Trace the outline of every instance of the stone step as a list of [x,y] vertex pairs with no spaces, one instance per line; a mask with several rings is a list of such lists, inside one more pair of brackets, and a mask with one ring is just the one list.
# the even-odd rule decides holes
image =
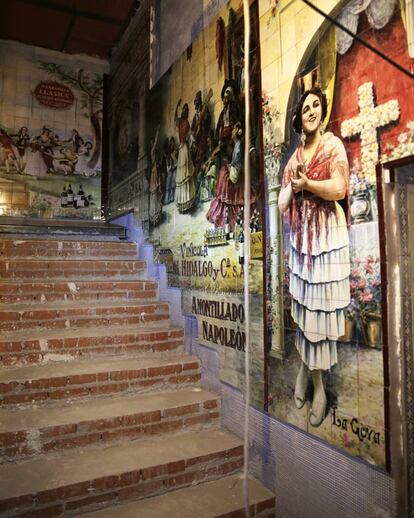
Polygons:
[[154,394],[143,394],[88,401],[64,403],[20,410],[0,408],[0,462],[20,460],[25,457],[92,444],[101,444],[126,438],[130,439],[147,438],[156,435],[179,431],[217,427],[219,412],[219,403],[217,396],[198,388],[191,388],[178,391],[158,392]]
[[90,281],[81,280],[70,282],[50,282],[46,281],[34,282],[6,281],[0,282],[0,304],[33,303],[38,303],[91,300],[112,299],[151,299],[156,297],[158,285],[155,281],[140,280],[134,281],[110,281],[106,280]]
[[73,240],[74,236],[78,239],[94,239],[119,241],[121,239],[126,239],[126,231],[125,227],[100,220],[87,220],[67,218],[52,219],[52,218],[43,219],[39,218],[0,216],[0,234],[3,236],[9,236],[15,238],[22,236],[23,239],[30,237],[41,237],[41,239],[66,239]]
[[[243,480],[239,474],[223,477],[223,478],[176,490],[169,493],[121,505],[111,507],[97,511],[80,514],[79,518],[169,518],[245,518],[243,487]],[[248,483],[249,505],[249,517],[275,518],[275,496],[259,482],[249,476]]]
[[2,238],[0,241],[0,257],[9,259],[30,258],[59,258],[61,259],[74,257],[97,258],[136,258],[137,254],[137,246],[135,243],[106,241],[82,241],[56,240],[14,239],[6,239]]
[[143,393],[152,390],[166,390],[177,387],[183,388],[197,384],[201,379],[199,359],[185,354],[163,357],[111,356],[66,362],[51,363],[43,365],[5,366],[0,370],[0,405],[10,405],[68,399],[105,396],[132,393]]
[[207,430],[141,441],[129,441],[123,444],[88,448],[83,450],[78,449],[58,455],[47,455],[36,459],[13,464],[1,465],[0,470],[0,512],[4,516],[24,515],[32,517],[71,516],[78,516],[81,511],[93,510],[100,506],[115,504],[162,493],[174,489],[232,474],[241,468],[243,457],[243,446],[240,440],[226,432],[218,430]]
[[[0,331],[15,331],[34,328],[51,329],[79,328],[91,326],[133,325],[138,323],[140,327],[152,325],[156,322],[165,327],[169,321],[169,304],[156,301],[103,301],[92,302],[84,301],[75,303],[56,303],[52,306],[46,304],[35,306],[28,306],[27,304],[15,305],[6,309],[0,308]],[[77,331],[73,330],[74,336]]]
[[164,328],[147,326],[143,328],[135,326],[111,327],[109,333],[107,327],[90,327],[75,329],[33,329],[22,331],[0,333],[0,360],[3,365],[65,361],[69,361],[77,358],[108,354],[132,353],[137,354],[161,354],[176,353],[181,351],[183,347],[184,330],[180,328],[170,327]]
[[145,275],[146,269],[146,261],[128,259],[114,260],[99,260],[86,258],[70,259],[48,259],[14,259],[10,260],[0,259],[0,280],[21,280],[21,281],[46,279],[48,281],[61,279],[65,280],[70,279],[79,279],[86,278],[99,279],[103,278],[108,280],[111,278],[137,279]]

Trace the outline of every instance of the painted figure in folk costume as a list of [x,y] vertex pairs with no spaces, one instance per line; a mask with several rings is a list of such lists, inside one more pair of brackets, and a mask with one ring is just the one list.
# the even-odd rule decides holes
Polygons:
[[19,130],[17,134],[13,135],[15,143],[17,150],[17,163],[19,172],[23,173],[26,166],[27,158],[27,150],[30,144],[30,137],[28,132],[28,128],[26,126],[22,126]]
[[159,136],[159,127],[158,127],[154,138],[151,142],[151,172],[149,189],[150,191],[149,216],[150,222],[154,227],[159,223],[162,213],[162,202],[161,177],[157,153],[157,148]]
[[200,184],[199,198],[201,202],[210,201],[214,195],[214,189],[219,170],[220,170],[220,148],[217,144],[217,142],[214,137],[214,130],[210,130],[207,140],[207,154],[208,158],[202,166],[202,176]]
[[163,167],[165,175],[165,188],[163,204],[167,205],[175,201],[175,197],[176,181],[177,165],[177,147],[176,142],[173,136],[166,139],[164,147],[164,154]]
[[[233,150],[230,162],[223,158],[215,188],[214,197],[210,205],[206,218],[218,228],[224,227],[227,218],[231,231],[234,229],[238,214],[240,213],[244,203],[244,143],[242,138],[243,134],[241,122],[237,122],[233,125],[232,132]],[[254,206],[256,196],[253,188],[251,188],[251,205]]]
[[174,120],[178,130],[179,140],[179,145],[177,165],[176,184],[176,202],[179,213],[188,212],[193,206],[195,199],[196,190],[195,185],[195,175],[194,166],[191,158],[189,145],[190,133],[190,126],[188,118],[189,114],[188,104],[183,105],[180,118],[178,115],[178,111],[181,104],[181,98],[177,103]]
[[11,172],[10,171],[10,164],[17,168],[17,155],[14,142],[10,135],[4,129],[0,129],[0,146],[1,144],[0,151],[2,160],[5,164],[7,173]]
[[337,341],[345,332],[345,310],[350,301],[349,276],[350,272],[349,239],[346,216],[338,201],[345,198],[348,192],[349,169],[346,152],[341,140],[330,132],[323,133],[322,124],[327,112],[327,98],[318,86],[303,93],[295,112],[293,123],[295,131],[302,135],[300,144],[293,154],[285,168],[279,200],[279,211],[287,214],[290,226],[289,247],[289,290],[291,297],[291,315],[296,325],[295,346],[302,360],[295,384],[294,401],[298,409],[305,405],[309,373],[313,383],[313,398],[309,415],[309,423],[315,427],[322,423],[326,414],[327,400],[322,372],[330,369],[338,362]]
[[222,89],[221,96],[223,103],[223,108],[219,116],[216,129],[216,134],[221,150],[222,155],[228,159],[230,159],[233,147],[232,131],[236,122],[242,122],[242,117],[240,107],[237,98],[237,83],[233,80],[226,80]]

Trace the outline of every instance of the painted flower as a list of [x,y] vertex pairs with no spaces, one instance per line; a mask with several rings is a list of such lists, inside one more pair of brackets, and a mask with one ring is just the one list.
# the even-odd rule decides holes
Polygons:
[[401,133],[398,137],[398,142],[401,144],[405,144],[408,140],[408,134],[406,133]]
[[374,272],[374,270],[371,264],[370,265],[369,263],[365,265],[365,269],[366,273],[371,274],[375,273]]
[[364,279],[362,279],[357,283],[357,287],[360,289],[362,289],[366,288],[367,284],[367,281]]
[[379,313],[381,302],[381,289],[380,266],[379,258],[371,254],[362,259],[354,254],[351,258],[352,269],[351,267],[350,284],[351,302],[346,311],[350,315],[359,314],[361,318],[365,319],[374,313]]
[[373,299],[373,295],[372,293],[368,291],[364,291],[361,295],[361,301],[365,303],[371,302]]
[[353,268],[351,271],[351,276],[356,278],[360,278],[361,277],[361,273],[360,269],[356,268]]

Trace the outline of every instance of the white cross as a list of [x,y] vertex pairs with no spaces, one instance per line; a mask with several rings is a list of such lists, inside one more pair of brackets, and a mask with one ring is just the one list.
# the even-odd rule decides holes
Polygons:
[[341,125],[341,136],[347,138],[360,134],[361,142],[361,162],[362,170],[366,178],[369,182],[374,183],[376,176],[375,168],[379,160],[379,147],[378,134],[377,130],[393,121],[398,120],[400,111],[398,100],[391,100],[381,105],[375,106],[374,101],[373,82],[368,82],[361,85],[358,90],[360,113],[353,118],[344,121]]

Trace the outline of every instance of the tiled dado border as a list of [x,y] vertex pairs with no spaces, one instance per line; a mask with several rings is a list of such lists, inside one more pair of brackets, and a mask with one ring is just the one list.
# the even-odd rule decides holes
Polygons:
[[[398,210],[400,225],[401,269],[402,311],[402,322],[403,344],[402,357],[404,405],[403,419],[405,450],[405,463],[407,490],[406,494],[407,502],[407,516],[414,517],[414,364],[412,338],[413,310],[411,299],[411,256],[414,252],[410,248],[410,235],[408,213],[408,192],[409,186],[414,186],[414,175],[401,174],[396,177],[398,184]],[[414,229],[412,229],[412,240],[414,239]]]

